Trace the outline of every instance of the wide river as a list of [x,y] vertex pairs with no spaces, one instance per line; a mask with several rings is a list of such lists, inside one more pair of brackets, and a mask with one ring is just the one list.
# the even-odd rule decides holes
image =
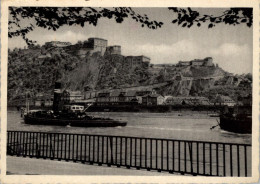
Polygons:
[[95,128],[69,127],[56,126],[34,125],[30,125],[24,124],[19,112],[14,110],[9,110],[7,114],[7,129],[10,130],[29,131],[52,132],[75,133],[91,134],[110,135],[136,136],[139,137],[168,138],[172,139],[187,140],[211,141],[237,143],[251,143],[251,134],[237,134],[221,130],[218,126],[212,129],[212,127],[218,124],[219,118],[209,117],[206,113],[194,112],[182,112],[181,114],[177,112],[165,113],[147,113],[117,112],[98,112],[90,113],[91,115],[103,117],[109,117],[115,119],[119,119],[127,122],[127,126],[123,127]]

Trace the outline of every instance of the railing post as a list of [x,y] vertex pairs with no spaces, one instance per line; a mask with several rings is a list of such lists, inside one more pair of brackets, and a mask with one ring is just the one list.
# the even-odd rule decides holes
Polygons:
[[67,157],[67,134],[64,134],[65,139],[64,142],[64,151],[65,149],[64,153],[65,151],[64,155],[64,159],[67,160],[68,160]]
[[[53,133],[50,133],[50,158],[53,159],[54,157],[54,144],[52,143],[53,141],[54,138],[55,140],[55,136],[53,139]],[[52,155],[52,156],[51,157],[51,155]]]
[[84,146],[85,144],[85,148],[84,151],[85,149],[84,156],[84,162],[86,162],[87,150],[87,135],[84,135],[85,140],[84,138],[85,142]]
[[32,133],[30,131],[29,135],[30,133],[29,140],[29,157],[31,157],[31,151],[32,153],[31,148],[31,142],[32,144],[31,135]]
[[205,175],[206,174],[205,171],[205,143],[203,141],[203,174]]
[[197,147],[196,145],[197,151],[197,174],[200,174],[199,169],[200,164],[199,159],[199,142],[197,142]]
[[113,155],[113,137],[110,137],[110,146],[111,154],[110,154],[111,156],[110,161],[111,159],[110,163],[113,164],[114,164]]
[[73,158],[71,158],[74,162],[75,160],[74,156],[75,142],[75,136],[73,133],[72,138],[72,147],[71,152],[72,150],[72,156],[71,157]]
[[187,171],[186,168],[187,170],[186,166],[187,168],[186,164],[187,166],[186,159],[186,141],[184,141],[184,163],[185,161],[184,165],[184,169],[185,167],[184,172],[188,172]]
[[102,161],[100,162],[104,163],[104,136],[102,136],[102,151],[101,149],[102,155]]
[[19,156],[20,152],[19,147],[19,136],[20,132],[16,132],[16,156]]
[[116,138],[116,147],[115,154],[115,158],[116,166],[118,164],[117,159],[118,161],[117,156],[117,151],[118,145],[117,147],[118,143],[118,137],[114,137]]
[[238,177],[240,177],[240,163],[239,150],[239,145],[237,145],[237,163],[238,169],[237,167],[238,171]]
[[107,164],[110,165],[111,161],[109,164],[108,161],[108,145],[109,147],[108,140],[108,135],[107,137]]
[[158,155],[158,140],[156,138],[156,169],[158,169],[158,159],[157,161]]
[[23,134],[22,139],[22,146],[23,150],[22,155],[24,158],[25,154],[25,143],[24,145],[25,139],[25,132],[22,132],[22,136]]
[[[37,158],[42,157],[41,154],[41,133],[39,133],[39,145],[37,140],[37,155],[36,156]],[[38,139],[38,134],[37,137]]]
[[244,146],[244,152],[245,166],[245,175],[247,178],[247,148],[248,147]]
[[12,139],[13,135],[12,137],[13,132],[10,132],[10,142],[9,147],[10,145],[10,152],[12,156],[13,154],[13,146]]
[[127,165],[127,137],[125,137],[125,166],[129,167]]
[[120,167],[122,164],[122,137],[120,137]]
[[78,161],[78,149],[79,139],[79,135],[77,133],[76,138],[77,136],[76,141],[76,157],[75,161]]
[[132,167],[132,138],[130,138],[130,167]]
[[60,155],[60,159],[63,159],[63,142],[64,144],[63,138],[65,134],[61,134],[61,146]]
[[57,148],[56,155],[56,159],[60,160],[60,153],[59,155],[60,149],[59,150],[60,146],[60,134],[59,133],[55,134],[57,135],[57,144],[56,148],[57,146],[56,150]]
[[52,151],[53,155],[52,159],[55,159],[55,154],[56,140],[56,133],[52,134],[53,136],[53,149],[52,147],[53,153]]
[[11,147],[10,146],[10,133],[11,132],[7,131],[7,148]]
[[226,176],[226,168],[225,155],[225,144],[221,144],[223,145],[223,176]]
[[90,160],[91,154],[91,136],[89,134],[88,138],[89,136],[89,142],[88,140],[89,146],[89,151],[88,149],[89,153],[88,162],[92,161]]
[[175,141],[172,141],[172,170],[174,173],[175,169]]
[[92,161],[94,164],[95,160],[95,134],[93,137],[93,161]]
[[161,170],[163,170],[163,140],[161,140]]
[[169,171],[169,141],[168,140],[166,141],[167,147],[167,171]]
[[83,135],[80,135],[80,160],[82,163],[83,159],[82,161],[82,156],[83,142]]
[[209,143],[210,149],[210,175],[212,175],[212,152],[211,143]]
[[142,138],[139,139],[140,147],[140,165],[139,163],[141,169],[142,167]]
[[190,164],[191,170],[190,168],[192,175],[193,173],[193,153],[192,146],[192,142],[188,142],[189,150],[190,160]]
[[232,156],[232,146],[230,143],[229,147],[230,145],[230,173],[232,177],[233,175],[233,169]]
[[153,154],[152,143],[153,139],[150,139],[150,169],[154,168],[152,166],[152,152]]
[[71,149],[70,151],[71,139],[71,134],[69,134],[69,138],[68,136],[69,140],[68,149],[68,160],[70,160],[70,156],[71,154],[70,155]]
[[180,160],[181,159],[180,156],[180,141],[178,141],[178,171],[180,172],[181,171]]
[[135,167],[137,167],[137,138],[135,138]]
[[216,143],[216,166],[217,172],[217,176],[219,176],[219,161],[218,148],[218,143]]
[[97,142],[97,162],[100,166],[99,159],[99,155],[100,157],[99,152],[99,145],[100,147],[99,143],[100,137],[98,134],[97,139],[98,137]]
[[145,168],[147,168],[147,139],[145,137]]
[[48,135],[50,134],[44,133],[46,137],[46,143],[45,150],[46,148],[45,153],[45,158],[48,158],[48,152],[49,154],[48,150],[49,146],[48,143],[49,139],[48,141],[49,137],[48,139],[49,136]]

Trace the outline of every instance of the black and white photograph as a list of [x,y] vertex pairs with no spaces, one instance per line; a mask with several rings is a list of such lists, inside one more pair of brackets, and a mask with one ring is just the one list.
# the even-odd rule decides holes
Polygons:
[[[156,7],[153,3],[159,1],[143,1],[139,4],[107,4],[88,1],[63,3],[56,1],[49,4],[38,1],[27,1],[35,4],[12,3],[4,0],[6,17],[2,19],[1,36],[7,43],[1,45],[2,52],[1,65],[1,135],[5,137],[1,142],[1,162],[6,164],[0,175],[5,179],[25,176],[23,182],[28,177],[50,175],[96,177],[117,176],[122,178],[132,176],[131,183],[136,176],[142,176],[152,182],[148,177],[156,175],[155,183],[163,182],[165,177],[178,177],[178,181],[184,181],[188,178],[192,181],[202,177],[201,181],[214,183],[215,176],[223,181],[259,181],[259,103],[258,99],[259,71],[259,45],[258,28],[259,4],[255,1],[249,2],[239,1],[231,3],[205,4],[175,4],[173,0]],[[83,183],[88,181],[78,180]]]

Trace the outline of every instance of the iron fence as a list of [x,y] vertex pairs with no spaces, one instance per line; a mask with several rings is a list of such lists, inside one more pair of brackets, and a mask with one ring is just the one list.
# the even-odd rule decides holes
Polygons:
[[175,173],[210,176],[251,176],[251,144],[245,144],[195,141],[182,140],[166,139],[135,137],[100,135],[57,133],[33,132],[21,131],[7,131],[7,154],[26,157],[26,156],[40,158],[44,158],[70,161],[102,165],[131,168],[162,171],[166,171],[170,173]]

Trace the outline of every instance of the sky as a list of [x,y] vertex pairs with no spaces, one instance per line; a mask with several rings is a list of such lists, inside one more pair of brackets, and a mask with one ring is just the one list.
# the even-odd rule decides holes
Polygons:
[[[253,53],[253,27],[249,28],[245,25],[230,26],[223,23],[216,25],[213,29],[208,29],[207,24],[204,24],[200,27],[194,26],[190,28],[183,28],[170,22],[176,17],[173,13],[166,8],[134,8],[134,10],[142,15],[147,14],[150,19],[165,22],[162,27],[155,30],[149,29],[146,27],[142,28],[141,24],[130,18],[125,19],[122,23],[118,24],[115,20],[103,18],[99,20],[97,26],[86,25],[82,28],[81,26],[63,26],[56,31],[49,30],[38,27],[28,34],[28,38],[37,41],[38,44],[42,45],[46,42],[51,41],[65,41],[74,44],[80,41],[84,41],[91,37],[100,37],[108,40],[108,45],[121,45],[122,55],[144,55],[150,57],[153,64],[175,64],[179,61],[187,61],[195,59],[202,59],[206,57],[212,57],[214,62],[227,71],[235,74],[252,73]],[[201,14],[220,15],[226,9],[208,8],[196,8]],[[22,48],[26,45],[24,41],[20,38],[12,38],[8,40],[8,47],[12,49],[16,47]]]

